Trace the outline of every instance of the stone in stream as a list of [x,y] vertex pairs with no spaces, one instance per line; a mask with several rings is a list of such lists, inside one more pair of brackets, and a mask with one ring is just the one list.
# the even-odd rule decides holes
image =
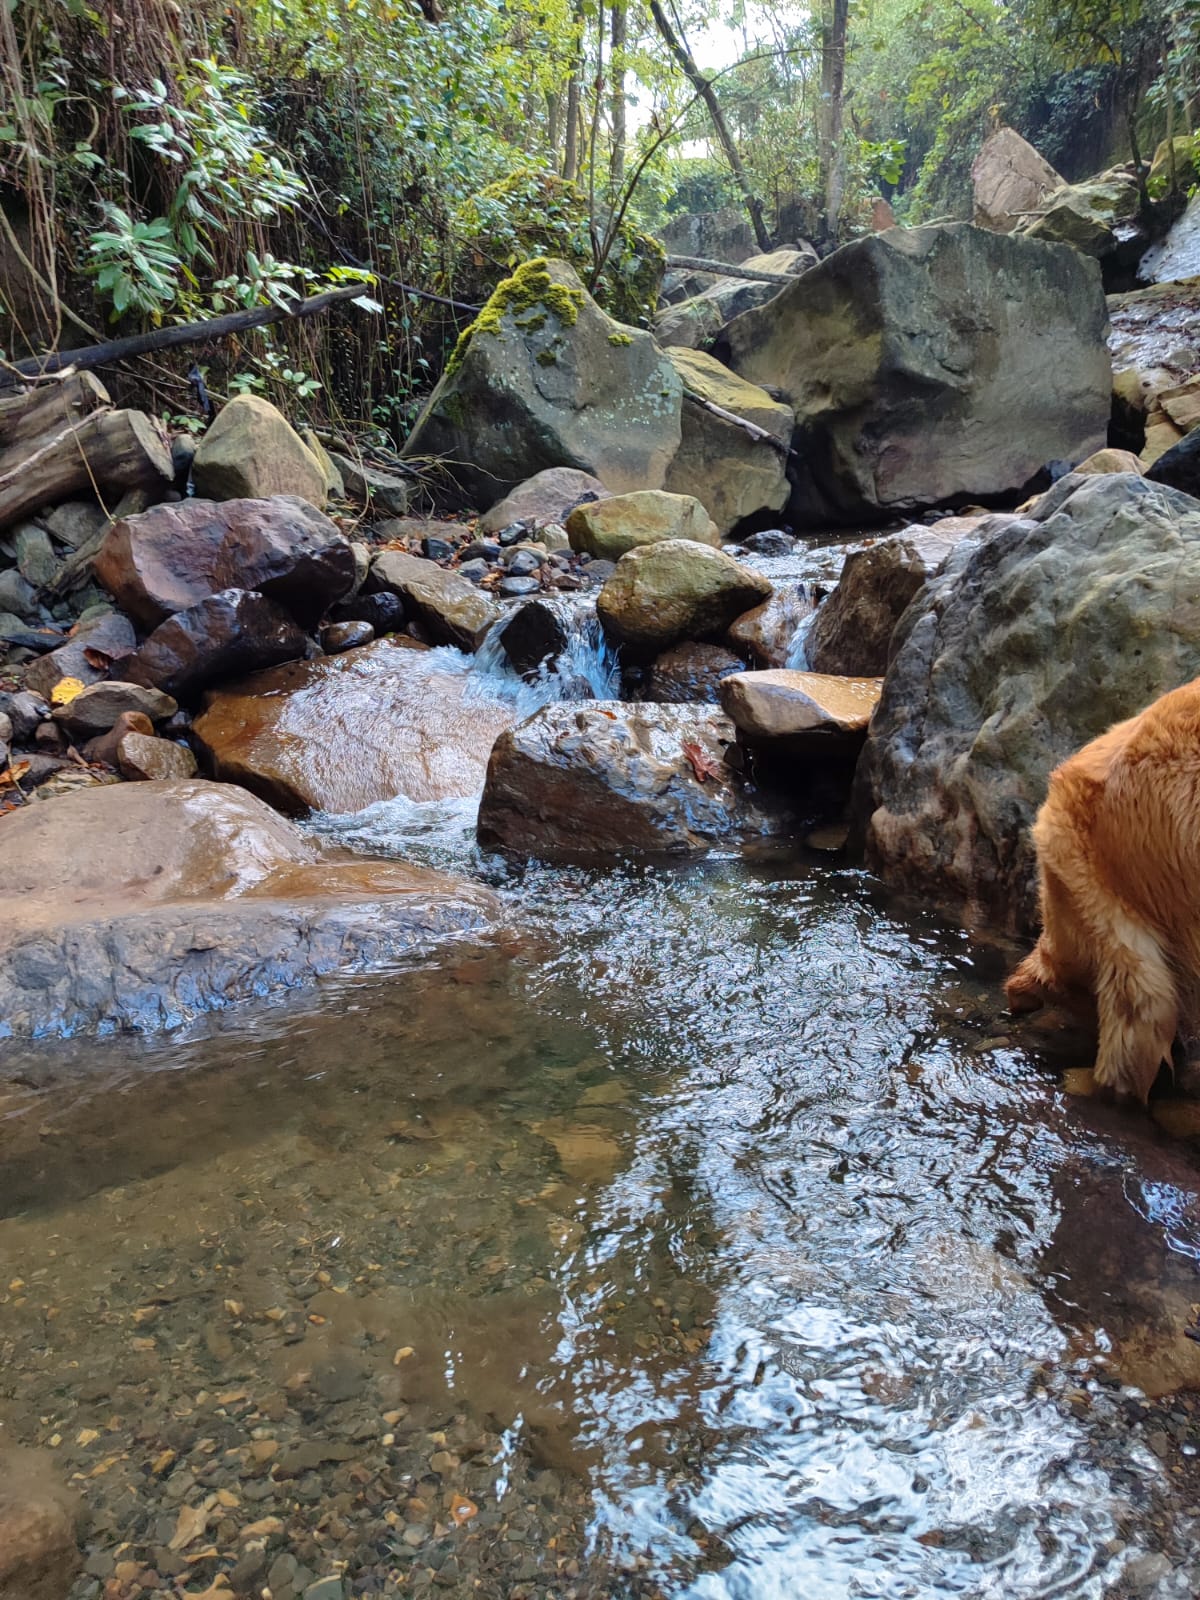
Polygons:
[[332,623],[323,628],[320,635],[321,648],[327,654],[335,654],[370,643],[375,639],[375,631],[369,622],[358,620]]
[[468,651],[476,650],[500,614],[497,605],[458,574],[439,567],[434,563],[401,551],[385,550],[374,561],[366,587],[372,592],[389,592],[400,598],[407,613],[421,622],[434,642],[454,645]]
[[85,685],[97,683],[107,677],[110,663],[118,663],[120,672],[126,671],[127,661],[136,647],[136,636],[132,625],[126,617],[115,612],[110,612],[87,621],[81,621],[68,642],[27,665],[24,674],[24,687],[48,701],[56,685],[64,679],[77,679]]
[[293,496],[277,495],[270,499],[193,500],[161,505],[113,524],[95,561],[95,576],[120,607],[144,629],[154,629],[171,615],[227,589],[257,590],[284,607],[302,627],[313,627],[329,607],[350,592],[355,580],[355,558],[350,544],[328,518],[310,504]]
[[[232,786],[193,781],[93,787],[24,808],[0,821],[7,863],[0,885],[0,1035],[14,1037],[165,1028],[216,1007],[311,983],[322,974],[388,965],[491,930],[498,918],[498,905],[487,890],[430,871],[394,862],[328,859],[315,843],[256,798]],[[0,1573],[8,1550],[0,1537]]]
[[1027,516],[1008,521],[983,539],[962,542],[906,612],[893,638],[891,660],[856,779],[856,832],[865,842],[869,860],[890,883],[1023,930],[1035,923],[1035,856],[1028,832],[1056,764],[1117,721],[1132,716],[1164,692],[1200,676],[1200,615],[1183,574],[1200,571],[1200,501],[1141,477],[1119,474],[1062,479]]
[[716,550],[689,540],[668,540],[634,549],[622,557],[598,596],[597,610],[606,632],[617,644],[658,652],[683,639],[720,635],[739,615],[769,597],[773,589],[769,581]]
[[[260,396],[242,394],[228,401],[199,443],[191,467],[196,496],[209,500],[259,500],[274,496],[298,497],[316,509],[324,506],[327,492],[327,471],[276,407]],[[235,581],[235,574],[229,574],[225,582]]]
[[1004,233],[1013,231],[1065,182],[1036,149],[1011,127],[998,128],[985,140],[972,167],[974,221],[977,226]]
[[746,742],[754,744],[785,741],[793,748],[815,753],[839,748],[857,750],[865,738],[871,715],[879,699],[882,680],[877,677],[837,676],[785,669],[746,673],[721,682],[720,704]]
[[[687,391],[681,414],[681,443],[666,476],[665,489],[699,498],[722,536],[728,536],[739,522],[760,512],[782,510],[789,498],[786,451],[795,425],[791,408],[770,397],[765,390],[736,375],[711,356],[694,350],[674,349],[668,353]],[[741,426],[702,407],[687,395],[693,395],[764,430],[767,440],[753,438]]]
[[566,525],[572,549],[593,558],[617,561],[630,550],[665,540],[687,539],[719,549],[721,541],[720,532],[702,503],[691,494],[669,493],[659,490],[640,490],[578,507],[568,518]]
[[564,524],[571,513],[579,504],[606,498],[610,492],[599,479],[591,474],[571,467],[552,467],[539,472],[520,484],[479,518],[476,529],[481,536],[491,535],[518,521],[537,529],[546,524]]
[[880,676],[886,671],[889,645],[896,623],[928,578],[936,572],[965,534],[939,531],[916,525],[847,554],[838,586],[818,610],[805,640],[805,659],[815,673],[849,676]]
[[814,612],[815,604],[809,584],[798,581],[777,584],[769,599],[741,614],[729,627],[725,639],[729,647],[756,666],[764,668],[781,668],[788,665],[794,649],[799,628]]
[[656,658],[650,672],[644,695],[646,701],[660,703],[715,703],[720,699],[719,686],[728,675],[745,672],[745,663],[730,651],[719,645],[685,642],[671,648]]
[[841,519],[1019,490],[1051,459],[1077,460],[1104,444],[1111,401],[1111,370],[1105,340],[1107,313],[1098,267],[1074,249],[957,224],[888,230],[847,244],[786,289],[767,307],[736,318],[726,329],[716,354],[744,378],[781,392],[795,410],[801,468],[791,504],[807,520]]
[[49,1462],[39,1452],[5,1446],[0,1452],[0,1600],[66,1600],[81,1561],[76,1536],[81,1510],[77,1497],[60,1485]]
[[53,717],[74,740],[87,739],[108,731],[123,713],[133,711],[144,713],[152,722],[165,720],[177,711],[177,702],[170,696],[158,690],[135,683],[110,680],[87,687],[64,706],[54,708]]
[[136,654],[121,664],[123,672],[134,682],[153,686],[178,699],[191,699],[212,684],[259,669],[304,657],[308,643],[301,628],[281,605],[261,594],[237,589],[228,589],[209,596],[171,616],[152,632]]
[[349,600],[341,602],[329,610],[330,623],[356,622],[361,621],[372,626],[377,637],[400,631],[404,626],[406,618],[404,603],[400,596],[387,591],[372,594],[359,593]]
[[543,664],[553,665],[567,648],[570,639],[569,612],[564,603],[551,600],[534,599],[514,610],[498,637],[506,658],[515,671],[528,679],[536,677]]
[[461,503],[489,507],[537,472],[551,467],[571,467],[599,478],[613,493],[660,487],[680,441],[681,384],[673,366],[648,333],[619,325],[597,306],[566,262],[537,259],[525,263],[500,284],[477,320],[465,331],[403,450],[406,457],[439,457]]
[[398,636],[340,654],[272,669],[210,693],[192,732],[217,777],[244,785],[284,811],[298,815],[311,809],[347,813],[400,794],[418,802],[472,794],[480,789],[492,744],[516,719],[511,703],[470,696],[470,676],[444,667],[412,640]]
[[117,766],[123,777],[135,781],[164,781],[189,778],[197,774],[196,758],[188,748],[169,740],[147,735],[140,731],[132,730],[124,733],[117,746]]
[[785,832],[788,819],[748,792],[724,758],[734,739],[733,724],[712,706],[630,705],[613,700],[547,706],[497,740],[489,765],[478,819],[479,842],[524,856],[605,856],[644,853],[687,854]]

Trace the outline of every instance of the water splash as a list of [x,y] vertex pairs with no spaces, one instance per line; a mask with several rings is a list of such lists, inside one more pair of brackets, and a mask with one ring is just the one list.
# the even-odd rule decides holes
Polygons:
[[566,644],[557,654],[546,659],[532,678],[527,679],[514,670],[503,647],[503,635],[519,613],[517,608],[493,627],[471,663],[478,693],[513,699],[525,717],[549,704],[565,700],[619,698],[620,669],[616,651],[604,635],[591,595],[544,597],[534,602],[553,612],[563,629]]

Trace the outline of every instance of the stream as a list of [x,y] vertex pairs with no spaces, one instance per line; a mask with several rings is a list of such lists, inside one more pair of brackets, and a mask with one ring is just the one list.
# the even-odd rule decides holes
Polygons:
[[727,1600],[1190,1596],[1200,1590],[1196,1530],[1200,1423],[1189,1395],[1158,1395],[1200,1378],[1200,1347],[1185,1336],[1199,1298],[1200,1196],[1185,1107],[1149,1119],[1064,1092],[1087,1047],[1071,1035],[1012,1028],[1000,989],[1013,949],[979,940],[815,850],[660,867],[509,867],[473,845],[474,799],[419,805],[400,799],[310,825],[346,846],[482,877],[508,902],[509,928],[498,945],[209,1017],[169,1036],[7,1046],[0,1088],[0,1444],[45,1450],[91,1514],[73,1600],[149,1595],[485,1595],[507,1600],[621,1596]]

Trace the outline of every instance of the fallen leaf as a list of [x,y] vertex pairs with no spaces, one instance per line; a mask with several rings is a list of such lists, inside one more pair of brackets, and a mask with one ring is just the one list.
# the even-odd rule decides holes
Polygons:
[[410,1346],[406,1346],[397,1349],[393,1357],[393,1365],[397,1366],[414,1354],[414,1348]]
[[57,706],[62,706],[71,703],[83,690],[85,686],[81,679],[73,677],[64,677],[52,688],[50,696],[51,703]]
[[454,1493],[451,1498],[450,1507],[450,1514],[452,1522],[456,1525],[462,1525],[478,1515],[478,1506],[462,1494]]
[[690,764],[697,781],[702,783],[708,778],[719,778],[722,774],[722,763],[714,761],[710,755],[695,741],[686,741],[681,746],[682,752]]
[[31,764],[27,759],[13,764],[0,773],[0,783],[7,784],[15,784],[29,772]]
[[78,1433],[76,1443],[81,1446],[85,1446],[94,1442],[100,1437],[100,1433],[97,1429],[85,1428]]
[[206,1531],[210,1512],[215,1502],[215,1495],[196,1506],[183,1505],[180,1511],[175,1531],[169,1543],[169,1548],[173,1551],[180,1551],[200,1537]]
[[246,1526],[240,1531],[239,1539],[243,1541],[256,1538],[267,1538],[276,1534],[282,1533],[284,1524],[280,1518],[269,1516]]

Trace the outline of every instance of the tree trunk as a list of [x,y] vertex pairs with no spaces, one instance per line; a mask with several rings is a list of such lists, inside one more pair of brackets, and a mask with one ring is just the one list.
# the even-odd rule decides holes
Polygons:
[[614,0],[611,23],[611,55],[610,59],[612,144],[610,166],[610,176],[613,189],[618,190],[624,179],[627,132],[625,90],[626,76],[625,55],[628,17],[627,0]]
[[581,8],[577,3],[574,14],[575,38],[573,55],[566,96],[564,153],[562,171],[563,178],[570,182],[577,182],[579,175],[579,143],[581,108],[582,34],[582,19]]
[[0,451],[7,451],[19,445],[27,445],[30,450],[37,448],[37,441],[96,410],[111,407],[110,396],[102,383],[91,373],[79,372],[31,387],[0,399]]
[[80,419],[61,422],[39,438],[0,451],[0,530],[36,511],[82,493],[120,491],[139,486],[163,488],[173,480],[174,470],[167,441],[155,423],[142,412],[128,410],[94,410]]
[[659,32],[671,53],[705,104],[750,218],[759,250],[766,254],[771,248],[771,242],[764,225],[762,203],[754,194],[744,167],[711,83],[701,72],[686,43],[674,30],[660,0],[649,0],[651,12]]
[[846,42],[849,0],[826,0],[822,28],[820,147],[822,188],[825,205],[826,229],[830,240],[836,242],[844,184],[845,159],[842,144]]

